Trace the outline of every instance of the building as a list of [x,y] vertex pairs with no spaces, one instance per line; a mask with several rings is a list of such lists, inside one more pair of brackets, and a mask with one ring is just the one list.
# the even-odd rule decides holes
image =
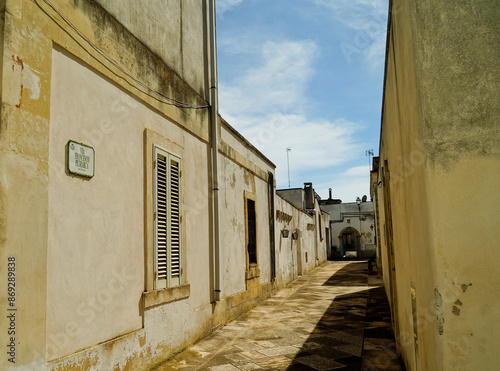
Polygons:
[[[193,0],[142,2],[127,0],[0,0],[1,85],[0,146],[0,255],[3,273],[0,282],[3,288],[0,342],[7,346],[8,356],[0,359],[0,369],[65,370],[73,369],[102,370],[122,369],[137,370],[152,362],[160,361],[181,350],[269,296],[272,291],[327,259],[316,236],[322,236],[321,217],[307,214],[275,195],[274,165],[217,114],[216,69],[214,34],[214,1]],[[288,252],[282,233],[283,227],[301,229],[293,253]],[[301,270],[290,269],[301,262]]]
[[493,370],[498,368],[499,357],[497,347],[500,342],[499,251],[500,196],[497,191],[500,180],[500,56],[499,8],[497,1],[449,2],[391,0],[389,17],[379,158],[375,159],[371,190],[375,206],[381,259],[385,286],[390,302],[396,337],[408,370]]
[[331,243],[327,248],[328,254],[328,259],[334,260],[347,259],[367,259],[376,257],[376,239],[375,218],[373,204],[364,197],[355,202],[342,203],[342,200],[332,199],[331,190],[329,199],[319,201],[320,206],[323,211],[329,214],[330,218],[330,231],[331,235],[330,239]]
[[320,209],[319,196],[315,193],[312,183],[304,183],[304,188],[294,188],[277,190],[276,206],[277,210],[277,226],[280,232],[277,249],[281,260],[288,263],[280,265],[280,278],[288,282],[309,271],[327,260],[327,248],[330,244],[329,239],[330,235],[329,226],[330,217]]

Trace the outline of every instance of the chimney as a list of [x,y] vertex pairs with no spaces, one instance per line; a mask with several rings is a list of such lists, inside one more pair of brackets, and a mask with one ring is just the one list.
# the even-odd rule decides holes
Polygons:
[[332,198],[332,188],[329,188],[329,200],[333,199]]
[[315,204],[314,201],[314,190],[312,184],[313,183],[304,183],[305,199],[305,208],[308,209],[314,209]]

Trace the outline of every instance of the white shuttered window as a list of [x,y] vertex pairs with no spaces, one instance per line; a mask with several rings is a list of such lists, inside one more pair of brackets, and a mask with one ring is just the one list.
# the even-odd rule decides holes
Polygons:
[[182,220],[181,207],[181,162],[179,158],[156,147],[154,149],[154,218],[155,250],[154,254],[155,260],[155,289],[177,286],[181,284],[182,280],[182,233],[181,224]]

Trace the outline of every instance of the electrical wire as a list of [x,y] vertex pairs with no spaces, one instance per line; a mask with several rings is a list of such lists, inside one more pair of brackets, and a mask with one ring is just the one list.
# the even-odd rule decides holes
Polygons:
[[45,3],[58,14],[65,23],[74,31],[93,49],[110,63],[121,72],[149,92],[161,98],[159,101],[165,104],[171,105],[175,106],[179,108],[194,109],[202,109],[209,108],[211,105],[193,105],[176,100],[165,95],[151,88],[141,81],[136,78],[130,73],[123,68],[103,51],[99,47],[95,45],[75,26],[48,0],[43,0],[44,4]]

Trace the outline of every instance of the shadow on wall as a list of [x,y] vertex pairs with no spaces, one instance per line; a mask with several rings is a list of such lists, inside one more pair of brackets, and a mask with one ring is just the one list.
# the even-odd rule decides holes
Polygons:
[[[369,289],[367,264],[364,262],[350,263],[330,277],[322,286],[331,286],[346,287],[344,291],[349,293],[335,297],[330,306],[316,326],[294,359],[294,363],[286,370],[328,370],[332,369],[355,370],[404,370],[400,357],[396,350],[396,344],[391,324],[389,305],[383,288],[380,284]],[[307,300],[311,293],[305,292],[303,299]],[[359,285],[359,291],[353,288]]]

